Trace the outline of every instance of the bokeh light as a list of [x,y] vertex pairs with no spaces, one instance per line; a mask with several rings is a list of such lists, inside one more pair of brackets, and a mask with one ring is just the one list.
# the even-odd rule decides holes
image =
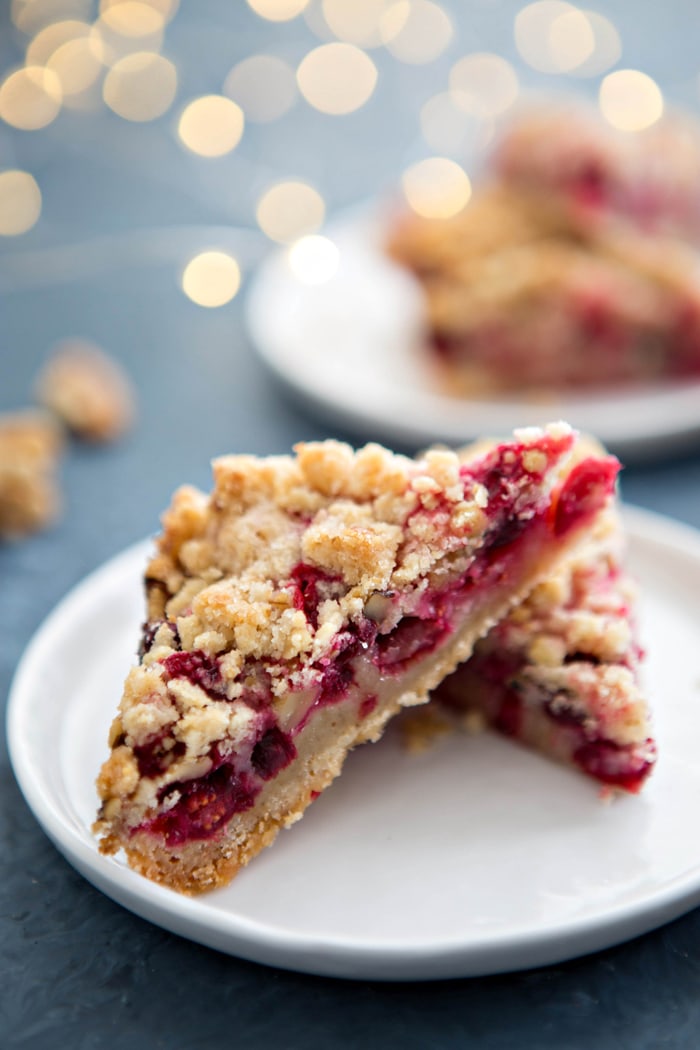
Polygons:
[[177,86],[175,65],[155,52],[136,52],[119,60],[108,72],[103,85],[103,97],[106,104],[118,115],[130,121],[143,122],[155,119],[167,111],[174,99]]
[[297,81],[300,91],[309,104],[322,112],[335,115],[347,114],[363,106],[373,93],[377,80],[377,70],[371,59],[360,49],[350,44],[339,42],[319,46],[307,54],[297,69]]
[[22,170],[8,170],[0,172],[0,236],[15,236],[25,232],[35,225],[41,213],[42,198],[39,187],[32,175]]
[[380,47],[384,42],[382,31],[382,19],[395,0],[322,0],[322,13],[329,30],[340,40],[366,48]]
[[431,157],[412,165],[402,176],[402,187],[409,206],[420,216],[432,219],[447,219],[459,213],[467,204],[471,196],[471,184],[468,176],[462,167],[451,159],[440,157]]
[[387,9],[381,20],[381,28],[382,38],[387,48],[394,57],[409,64],[423,64],[433,61],[447,48],[453,38],[453,27],[449,17],[442,7],[430,0],[398,0]]
[[[554,74],[562,72],[562,67],[553,47],[553,31],[558,21],[572,15],[576,19],[579,29],[585,17],[573,5],[562,0],[536,0],[520,10],[516,16],[514,26],[516,46],[523,60],[539,72]],[[559,43],[563,38],[566,45],[567,36],[566,22],[563,31],[559,30]],[[590,43],[590,28],[585,35],[584,48]],[[556,43],[556,30],[554,30],[554,39]],[[587,56],[583,55],[581,62]]]
[[200,253],[192,258],[183,271],[181,283],[185,295],[198,305],[209,308],[220,307],[231,301],[240,289],[241,274],[238,262],[232,255],[222,251],[211,250]]
[[553,60],[561,72],[570,72],[583,64],[592,55],[595,48],[595,35],[591,24],[585,12],[574,8],[555,17],[549,28],[548,41]]
[[223,92],[243,109],[246,119],[255,122],[270,122],[284,115],[294,104],[298,95],[295,72],[289,64],[280,58],[270,55],[261,54],[251,56],[237,64],[226,76]]
[[55,119],[61,109],[62,95],[60,81],[54,72],[40,66],[28,66],[15,71],[6,78],[0,87],[0,117],[14,127],[25,130],[35,130],[45,127]]
[[307,5],[308,0],[247,0],[248,4],[255,13],[268,20],[278,22],[290,20],[300,14]]
[[330,239],[317,234],[303,237],[294,243],[289,250],[288,259],[291,270],[297,279],[308,285],[318,285],[323,284],[331,280],[338,270],[340,255],[338,248]]
[[55,51],[64,44],[72,40],[84,37],[89,37],[92,31],[92,26],[86,22],[74,19],[70,19],[50,24],[36,34],[28,43],[25,58],[26,66],[38,66],[45,65]]
[[49,24],[68,19],[89,20],[92,14],[93,0],[12,0],[10,12],[13,24],[22,32],[26,34],[34,34]]
[[181,114],[178,126],[178,134],[183,144],[193,152],[206,157],[219,157],[228,153],[238,145],[244,131],[244,115],[240,107],[230,99],[219,95],[207,95],[194,100],[187,105]]
[[625,131],[637,131],[645,129],[659,120],[663,113],[664,106],[662,93],[654,80],[643,72],[631,69],[622,69],[609,74],[602,81],[599,94],[599,102],[601,111],[606,120],[617,129]]
[[469,112],[470,97],[460,97],[461,92],[449,91],[437,94],[427,101],[420,110],[420,123],[423,137],[432,150],[439,154],[456,155],[462,156],[468,152],[482,150],[493,136],[493,122]]
[[[141,0],[142,3],[150,7],[159,13],[164,23],[170,22],[179,9],[179,0]],[[100,0],[99,8],[100,13],[104,13],[111,8],[127,3],[131,2],[131,0]]]
[[583,11],[592,30],[594,41],[594,48],[590,55],[580,64],[569,72],[578,77],[594,77],[603,74],[620,60],[622,53],[622,48],[619,34],[613,23],[600,13],[590,10]]
[[103,9],[100,20],[102,24],[121,36],[141,38],[147,36],[151,36],[162,32],[165,20],[163,15],[159,10],[148,3],[137,0],[121,0],[121,2],[109,4]]
[[503,113],[516,101],[519,89],[517,76],[511,64],[499,55],[483,52],[478,52],[462,57],[451,69],[449,82],[456,104],[468,112],[484,117],[495,117]]
[[322,197],[312,186],[300,181],[284,181],[270,187],[259,200],[256,211],[257,220],[264,233],[273,240],[283,243],[288,243],[304,235],[314,233],[322,226],[325,215],[325,205]]
[[98,80],[104,70],[99,42],[94,36],[82,36],[68,40],[57,48],[47,60],[46,68],[52,71],[58,77],[63,95],[64,102],[69,105],[72,99],[86,91]]

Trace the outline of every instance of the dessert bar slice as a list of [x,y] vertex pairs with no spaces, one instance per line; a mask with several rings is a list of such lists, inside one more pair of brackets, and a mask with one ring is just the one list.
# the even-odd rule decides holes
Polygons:
[[395,225],[388,248],[395,259],[415,272],[425,297],[428,348],[437,380],[450,393],[469,396],[505,391],[594,388],[700,375],[700,279],[696,260],[688,247],[668,238],[643,236],[631,229],[589,230],[587,234],[563,210],[559,201],[499,185],[477,194],[462,213],[447,221],[407,217]]
[[524,188],[558,201],[568,209],[571,218],[589,227],[612,223],[629,225],[648,233],[668,234],[695,242],[700,238],[700,136],[697,123],[679,115],[667,116],[646,129],[632,133],[615,130],[583,106],[552,105],[527,109],[507,127],[490,160],[495,174],[513,186]]
[[463,722],[468,726],[476,712],[498,730],[578,768],[605,785],[637,793],[654,767],[656,750],[651,731],[647,703],[639,681],[640,649],[633,615],[635,592],[623,566],[623,538],[618,518],[610,512],[603,517],[593,542],[578,551],[555,575],[539,584],[526,599],[477,643],[472,657],[440,684],[429,707],[448,717],[448,723]]
[[555,567],[592,524],[613,491],[618,462],[604,455],[575,456],[576,437],[564,423],[517,433],[511,441],[465,456],[434,449],[415,461],[371,444],[356,452],[336,441],[299,445],[294,457],[227,456],[214,462],[214,489],[209,497],[188,487],[176,494],[147,572],[148,610],[139,665],[130,672],[110,737],[111,754],[97,779],[102,805],[96,826],[105,854],[123,850],[134,869],[181,891],[194,892],[225,884],[333,781],[351,746],[379,737],[387,720],[402,707],[423,703],[442,678],[470,655],[474,642]]

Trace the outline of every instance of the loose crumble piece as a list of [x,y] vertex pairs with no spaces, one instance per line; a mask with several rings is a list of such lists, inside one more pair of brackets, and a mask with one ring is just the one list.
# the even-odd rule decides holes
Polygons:
[[484,451],[463,454],[433,449],[415,461],[370,444],[357,452],[335,441],[299,445],[294,457],[227,456],[214,462],[214,489],[209,497],[191,488],[180,489],[163,519],[163,531],[146,572],[148,608],[139,664],[131,670],[110,736],[111,753],[97,779],[102,805],[95,828],[106,854],[121,849],[138,872],[187,893],[224,885],[284,827],[294,822],[340,771],[351,746],[379,738],[387,720],[401,708],[425,702],[431,689],[469,655],[475,642],[576,545],[610,499],[618,464],[610,457],[578,452],[574,433],[560,423],[544,430],[530,429]]
[[63,443],[60,429],[49,416],[28,410],[0,416],[0,538],[14,539],[45,528],[57,518],[61,503],[55,474]]
[[38,377],[36,389],[38,400],[61,419],[72,432],[84,439],[96,442],[108,442],[118,437],[128,429],[134,417],[134,399],[130,384],[125,374],[116,361],[95,345],[85,340],[66,340],[58,345]]

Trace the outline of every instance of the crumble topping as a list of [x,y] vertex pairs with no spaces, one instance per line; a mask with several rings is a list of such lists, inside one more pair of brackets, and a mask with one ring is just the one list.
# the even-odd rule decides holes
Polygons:
[[[143,804],[155,803],[162,785],[212,768],[211,745],[234,750],[263,730],[254,697],[273,708],[280,725],[294,706],[294,697],[316,688],[350,642],[360,645],[362,624],[387,632],[404,616],[410,618],[433,582],[444,583],[464,570],[482,545],[505,500],[513,520],[529,520],[555,480],[554,463],[572,447],[573,435],[567,424],[553,424],[545,431],[533,427],[517,433],[515,447],[501,448],[494,462],[493,490],[470,474],[471,463],[485,464],[484,451],[430,450],[416,461],[371,444],[357,451],[338,441],[301,444],[293,457],[224,456],[214,463],[214,488],[209,498],[191,487],[180,488],[163,517],[163,531],[147,570],[148,616],[141,665],[130,672],[111,738],[114,750],[99,784],[103,798],[134,791],[134,763],[145,762],[150,771],[137,790]],[[540,447],[545,439],[551,446],[550,458]]]

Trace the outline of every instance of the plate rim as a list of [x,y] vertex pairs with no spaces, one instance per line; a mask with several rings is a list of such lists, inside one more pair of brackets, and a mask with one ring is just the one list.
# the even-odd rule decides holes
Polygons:
[[[238,957],[299,972],[343,978],[386,980],[426,980],[494,974],[553,964],[601,950],[650,931],[700,905],[700,855],[697,866],[669,881],[649,900],[648,895],[602,911],[593,917],[586,916],[513,931],[498,930],[464,941],[464,936],[416,946],[388,939],[373,947],[364,941],[308,936],[267,926],[263,921],[209,909],[206,896],[189,898],[147,880],[124,865],[99,854],[58,805],[51,805],[33,771],[28,738],[24,738],[22,722],[36,662],[70,613],[89,601],[94,589],[126,564],[146,555],[152,539],[138,541],[100,565],[69,590],[34,633],[18,664],[10,688],[6,713],[6,733],[11,766],[24,799],[45,833],[67,860],[101,892],[140,916],[186,938]],[[700,529],[644,508],[624,504],[623,513],[629,536],[666,545],[700,564]]]
[[[553,398],[550,404],[504,397],[488,400],[452,398],[432,390],[410,390],[433,421],[440,417],[440,425],[424,425],[420,412],[409,413],[384,405],[381,416],[366,401],[358,400],[341,384],[334,385],[332,393],[312,376],[306,379],[286,350],[281,350],[270,334],[271,293],[285,264],[288,247],[276,247],[253,272],[244,302],[245,323],[253,348],[270,373],[295,398],[328,423],[338,424],[339,419],[355,433],[416,447],[437,441],[462,442],[478,438],[483,433],[508,431],[517,426],[518,414],[529,425],[540,425],[545,417],[571,418],[578,429],[593,431],[612,451],[624,455],[629,462],[655,459],[664,454],[691,446],[700,438],[700,379],[670,380],[650,389],[633,390],[613,389],[589,396]],[[364,203],[343,211],[322,231],[326,237],[359,245],[362,250],[374,249],[387,219],[376,202]],[[418,298],[421,294],[415,279],[388,258],[382,260],[407,284],[415,285]],[[624,424],[624,410],[633,411],[638,421],[634,427]],[[591,412],[597,413],[591,426]]]

